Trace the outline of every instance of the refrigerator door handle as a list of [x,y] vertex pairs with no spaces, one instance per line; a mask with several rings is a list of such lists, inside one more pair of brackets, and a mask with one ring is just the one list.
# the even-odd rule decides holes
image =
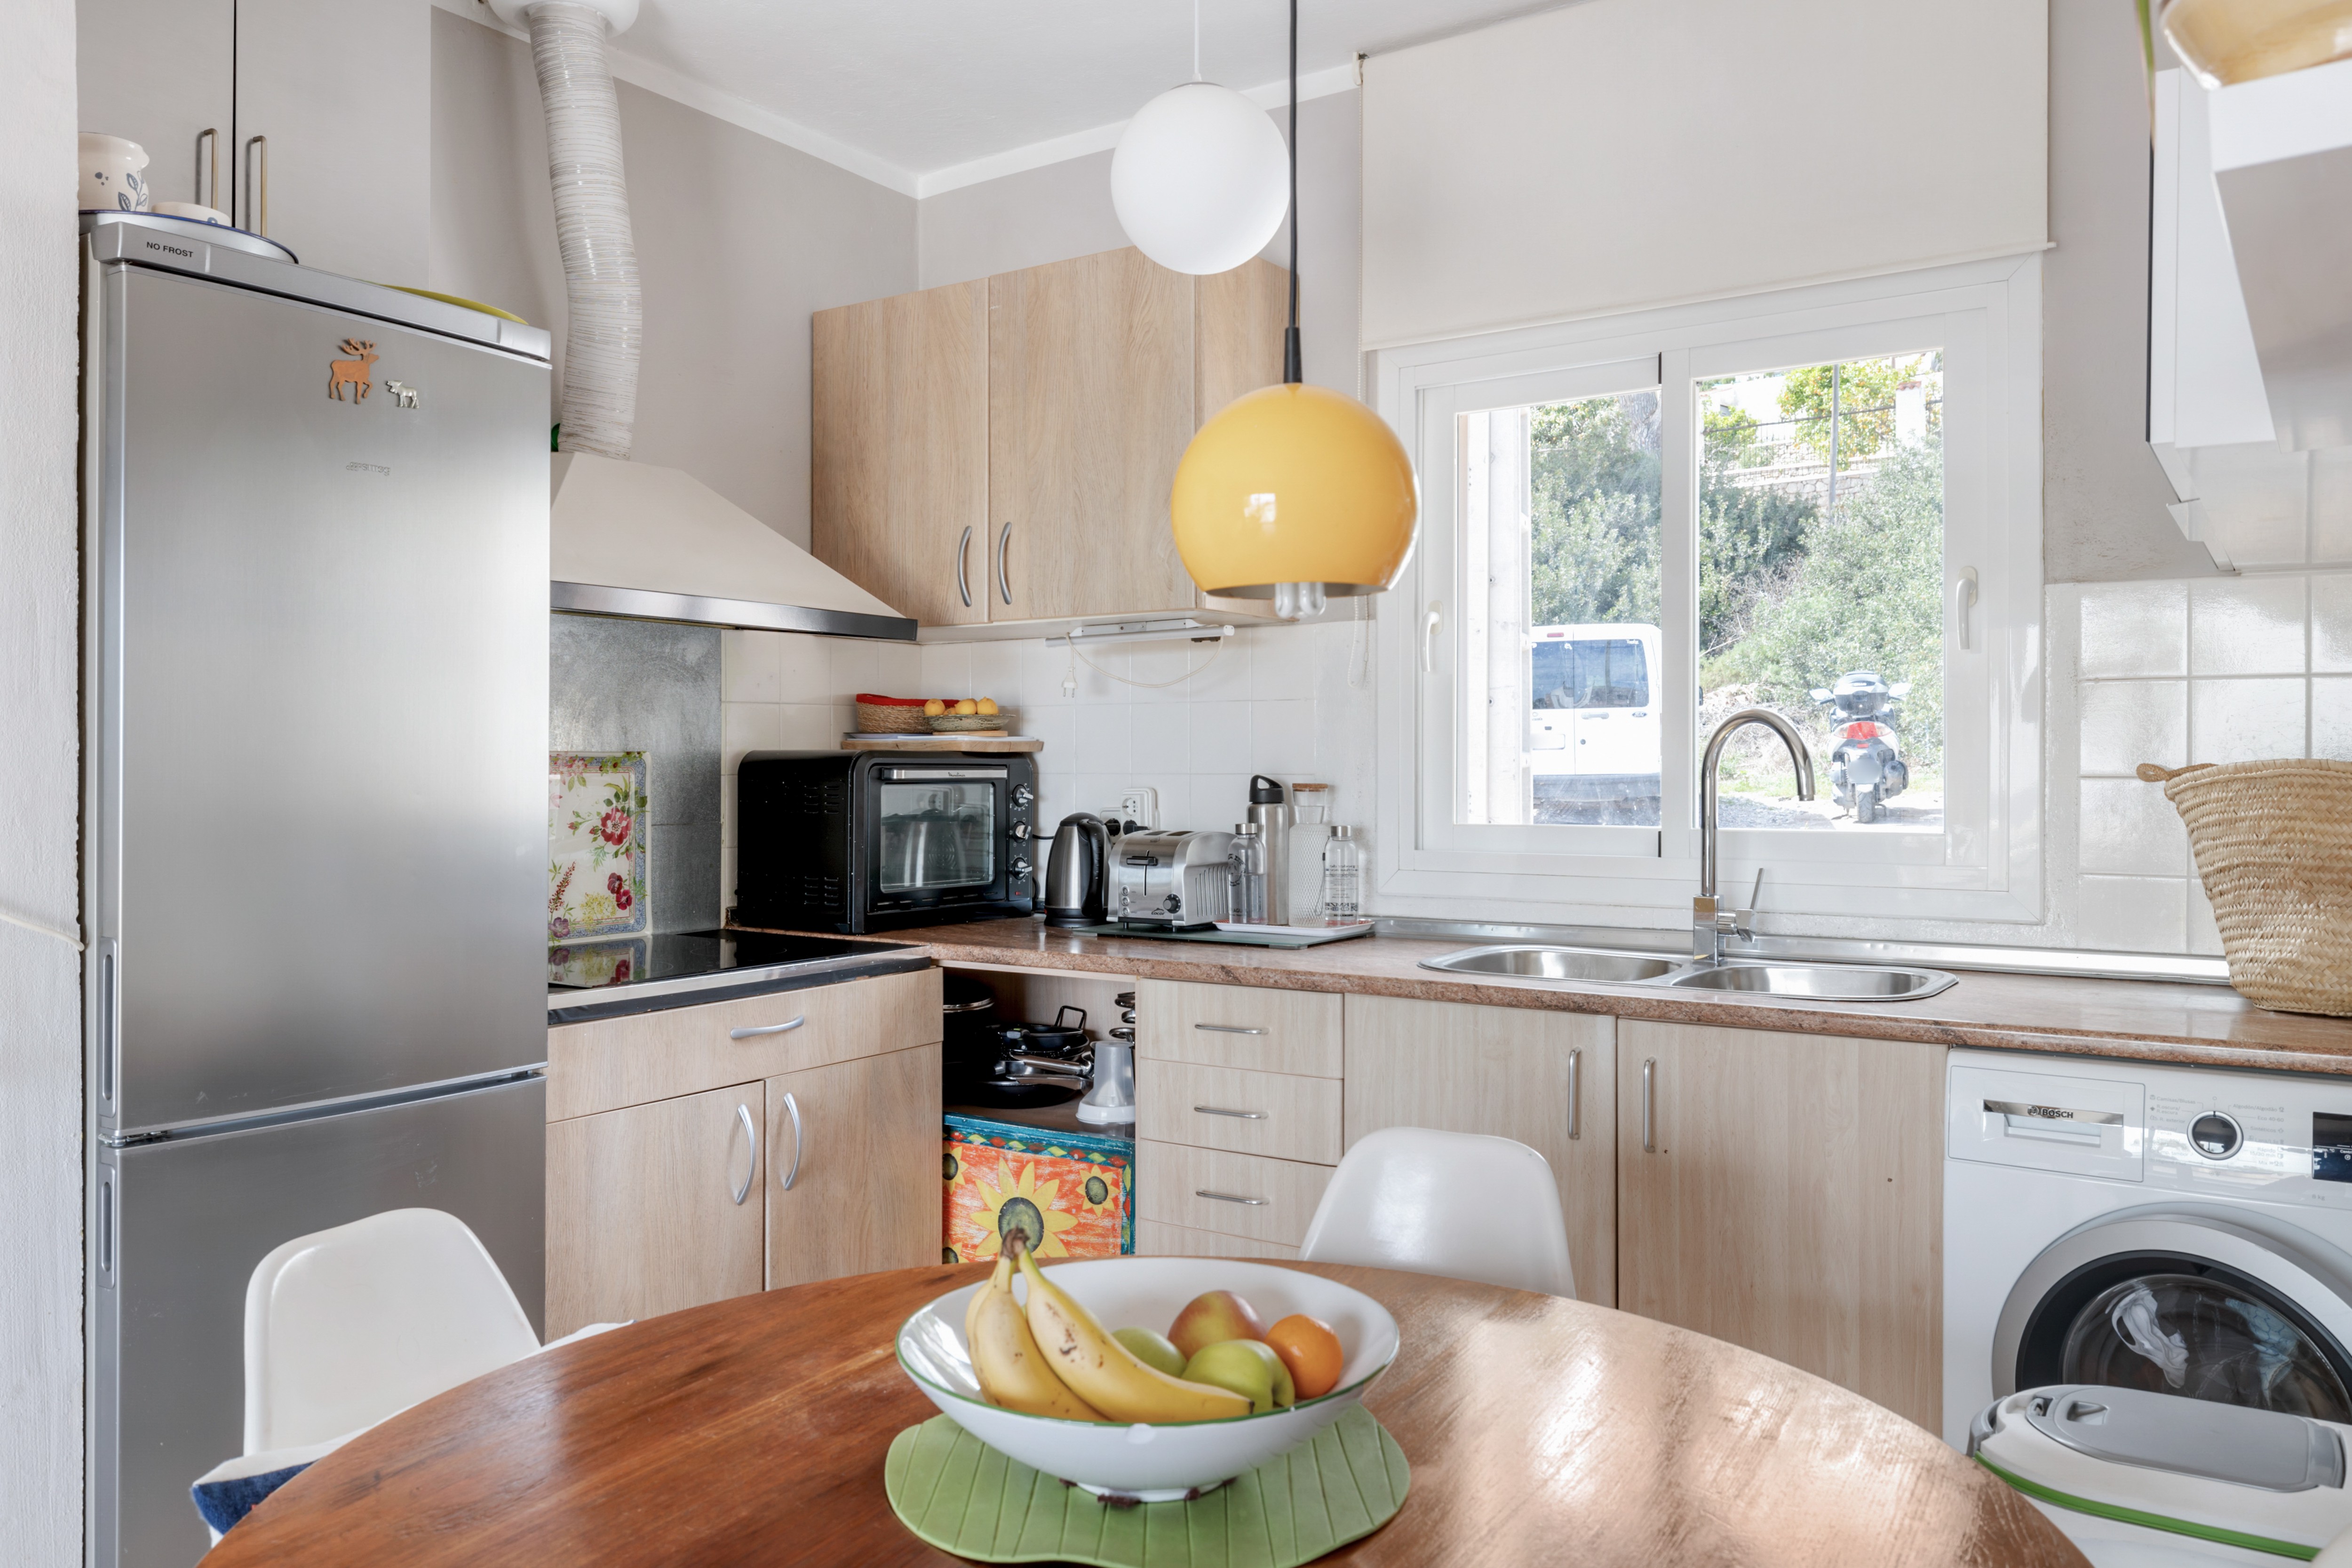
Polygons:
[[101,1285],[110,1288],[114,1284],[117,1223],[115,1192],[117,1177],[110,1169],[101,1173],[97,1207],[97,1261]]
[[793,1134],[793,1152],[790,1167],[781,1181],[782,1190],[789,1191],[793,1186],[801,1165],[804,1137],[802,1117],[795,1097],[788,1091],[783,1098],[783,1105],[792,1124]]
[[738,1116],[749,1141],[750,1159],[743,1181],[733,1187],[731,1194],[733,1203],[740,1206],[745,1202],[755,1182],[759,1157],[759,1134],[747,1105],[739,1102]]
[[110,1113],[115,1110],[119,1049],[120,982],[119,944],[110,940],[100,954],[98,993],[98,1058],[99,1096],[102,1110]]

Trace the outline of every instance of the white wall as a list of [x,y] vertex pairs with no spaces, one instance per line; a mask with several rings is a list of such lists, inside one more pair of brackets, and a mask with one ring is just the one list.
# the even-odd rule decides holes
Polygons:
[[[0,753],[9,758],[9,826],[0,885],[0,914],[78,931],[78,618],[75,60],[74,10],[70,0],[17,0],[8,8],[7,46],[0,70],[0,668],[8,673],[0,711]],[[0,921],[0,1509],[10,1562],[58,1568],[80,1561],[82,1458],[81,1210],[82,1084],[79,957],[70,942]]]
[[[814,310],[917,287],[916,202],[841,168],[625,82],[616,86],[646,309],[635,458],[686,470],[797,543],[809,542],[810,315]],[[543,119],[527,44],[437,8],[433,9],[433,163],[432,288],[505,307],[553,331],[560,362],[567,311],[548,184]]]

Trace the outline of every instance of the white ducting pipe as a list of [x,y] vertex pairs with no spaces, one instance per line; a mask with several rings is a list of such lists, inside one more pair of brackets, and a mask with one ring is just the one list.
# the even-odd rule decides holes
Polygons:
[[625,30],[635,18],[637,0],[492,0],[501,20],[527,22],[547,128],[551,184],[560,249],[567,282],[568,313],[560,439],[561,448],[626,459],[632,445],[642,327],[642,295],[634,245],[615,92],[605,52],[606,37]]

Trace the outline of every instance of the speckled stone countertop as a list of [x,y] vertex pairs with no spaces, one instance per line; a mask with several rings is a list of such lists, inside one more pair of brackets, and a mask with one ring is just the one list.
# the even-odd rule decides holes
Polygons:
[[2225,985],[1960,972],[1956,987],[1915,1002],[1858,1003],[1697,994],[1654,987],[1467,978],[1421,969],[1420,961],[1481,943],[1466,939],[1430,941],[1373,936],[1296,951],[1088,936],[1050,931],[1036,919],[1010,919],[890,932],[886,940],[924,943],[938,962],[1100,973],[1134,977],[1602,1014],[1626,1018],[1916,1041],[1961,1047],[2090,1055],[2194,1065],[2352,1075],[2352,1019],[2277,1013],[2256,1007]]

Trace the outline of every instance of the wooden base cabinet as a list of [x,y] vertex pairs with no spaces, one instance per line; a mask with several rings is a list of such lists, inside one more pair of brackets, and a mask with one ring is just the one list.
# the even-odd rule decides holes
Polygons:
[[1370,1131],[1400,1125],[1510,1137],[1542,1152],[1558,1181],[1579,1300],[1603,1305],[1618,1305],[1613,1019],[1593,1016],[1351,995],[1345,998],[1344,1137],[1349,1148]]
[[841,1276],[938,1263],[941,1253],[941,1047],[935,1043],[771,1078],[765,1084],[768,1133],[766,1286],[772,1289]]
[[1941,1426],[1941,1101],[1945,1049],[1928,1045],[1622,1020],[1618,1025],[1619,1299],[1625,1309],[1755,1350],[1838,1383],[1935,1431]]
[[645,1318],[757,1290],[762,1287],[766,1255],[761,1127],[767,1105],[761,1083],[753,1082],[551,1123],[547,1130],[548,1209],[546,1319],[550,1339],[592,1323]]

